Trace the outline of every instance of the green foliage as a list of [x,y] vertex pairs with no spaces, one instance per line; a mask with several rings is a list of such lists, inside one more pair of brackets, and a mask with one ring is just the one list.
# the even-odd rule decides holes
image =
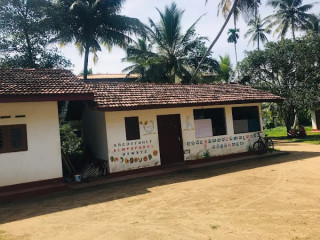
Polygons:
[[262,116],[264,127],[265,129],[269,129],[274,128],[278,126],[282,126],[285,125],[282,117],[280,116],[278,112],[278,108],[277,104],[273,103],[263,103],[262,106]]
[[285,40],[275,43],[271,42],[266,44],[265,50],[248,52],[246,58],[240,63],[239,68],[241,82],[257,88],[265,90],[285,98],[283,104],[278,105],[277,111],[280,115],[288,129],[292,126],[295,114],[299,114],[306,109],[310,109],[317,103],[319,94],[318,84],[320,83],[320,36],[313,35],[309,35],[301,39],[295,41],[289,40]]
[[[234,0],[233,2],[230,0],[220,0],[220,2],[218,6],[218,15],[220,11],[221,10],[224,15],[226,19],[220,30],[217,35],[212,42],[201,60],[198,67],[192,75],[196,75],[202,63],[204,58],[209,54],[214,46],[217,42],[228,23],[232,15],[234,15],[234,29],[236,29],[236,22],[237,18],[240,14],[241,13],[245,21],[249,21],[254,15],[256,17],[258,13],[258,8],[261,2],[260,0]],[[237,59],[237,55],[236,44],[234,44],[236,56],[236,62],[238,62]],[[208,3],[208,0],[204,1]]]
[[127,17],[119,14],[121,10],[124,0],[115,0],[111,1],[107,0],[102,0],[98,1],[94,0],[57,0],[57,11],[60,15],[56,26],[59,33],[59,41],[64,44],[74,42],[80,53],[84,53],[84,68],[83,72],[85,80],[87,78],[88,68],[88,61],[89,53],[92,53],[94,62],[98,61],[97,52],[101,51],[101,45],[108,47],[110,49],[114,46],[127,47],[132,41],[130,34],[144,34],[144,25],[137,19]]
[[[201,17],[188,28],[186,32],[182,32],[181,23],[184,11],[178,9],[174,2],[170,6],[166,6],[163,12],[158,9],[160,17],[160,22],[156,23],[151,19],[149,19],[150,27],[146,27],[147,38],[139,39],[137,43],[128,47],[127,52],[127,57],[122,60],[134,64],[123,70],[129,74],[137,73],[141,75],[139,81],[146,82],[177,82],[190,83],[192,71],[198,66],[198,63],[207,49],[205,45],[206,38],[198,36],[195,31],[195,26]],[[210,56],[208,56],[201,68],[200,72],[215,72],[219,67],[218,62]]]
[[228,35],[229,35],[227,39],[228,43],[232,43],[237,44],[238,38],[239,40],[239,34],[238,34],[240,31],[240,29],[236,28],[232,29],[229,29],[228,31]]
[[248,26],[249,28],[245,35],[243,36],[246,38],[250,36],[251,34],[251,38],[249,40],[249,45],[251,41],[253,44],[253,46],[256,41],[258,50],[260,49],[260,42],[263,43],[267,42],[268,40],[266,36],[266,34],[267,34],[271,33],[271,30],[265,27],[270,22],[267,20],[262,20],[260,16],[260,15],[256,17],[258,18],[253,19],[248,22]]
[[[200,41],[189,53],[186,59],[187,64],[193,69],[195,69],[198,65],[202,57],[205,53],[207,50],[207,48],[204,41]],[[220,65],[218,61],[214,58],[213,59],[213,55],[212,51],[204,60],[199,70],[199,73],[204,74],[212,73],[213,74],[217,74],[220,70]]]
[[304,126],[308,126],[312,124],[311,117],[311,110],[309,109],[302,109],[299,113],[299,124],[303,125]]
[[273,34],[279,34],[278,36],[283,39],[287,33],[290,28],[291,30],[293,38],[295,40],[295,32],[298,30],[303,30],[305,31],[313,28],[313,22],[316,17],[312,14],[307,13],[315,4],[308,4],[302,5],[304,1],[300,0],[270,0],[266,3],[276,9],[276,13],[269,16],[265,19],[271,21],[269,28],[276,27]]
[[239,34],[238,34],[240,31],[240,29],[236,28],[232,29],[229,29],[228,31],[228,35],[229,35],[227,39],[228,43],[234,43],[235,53],[236,58],[236,62],[238,62],[237,55],[237,47],[236,49],[237,42],[239,38]]
[[222,15],[223,13],[224,18],[227,18],[227,16],[231,10],[234,3],[236,4],[234,11],[234,21],[236,22],[238,19],[240,14],[242,14],[245,21],[251,18],[253,14],[256,15],[258,11],[259,5],[260,7],[261,1],[259,0],[239,0],[235,1],[227,0],[220,0],[219,4],[218,5],[218,16],[221,10]]
[[317,15],[314,15],[312,20],[312,24],[313,26],[311,30],[311,32],[316,33],[314,34],[319,34],[320,32],[320,15],[316,16]]
[[219,64],[220,66],[219,71],[218,69],[218,74],[215,79],[215,82],[223,82],[228,83],[231,76],[233,72],[231,63],[229,55],[224,55],[226,56],[219,56],[220,60]]
[[0,58],[0,67],[44,68],[60,68],[72,66],[71,62],[59,54],[61,53],[56,49],[49,46],[56,41],[56,34],[53,29],[55,20],[54,15],[53,6],[50,0],[2,0],[0,3],[0,52],[2,56]]
[[65,124],[60,127],[60,128],[61,148],[64,153],[70,156],[81,156],[83,153],[82,148],[82,144],[83,142],[81,138],[77,136],[76,131],[76,130],[72,128],[69,124]]

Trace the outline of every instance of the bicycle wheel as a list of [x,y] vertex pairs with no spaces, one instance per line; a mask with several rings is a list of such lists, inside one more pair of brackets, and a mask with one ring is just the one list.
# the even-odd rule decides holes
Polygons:
[[265,146],[262,142],[258,140],[259,141],[256,141],[253,145],[253,152],[260,155],[264,153],[266,150],[265,151]]
[[273,151],[274,149],[274,144],[272,140],[273,139],[268,138],[267,141],[267,145],[266,143],[267,147],[268,152],[269,151]]

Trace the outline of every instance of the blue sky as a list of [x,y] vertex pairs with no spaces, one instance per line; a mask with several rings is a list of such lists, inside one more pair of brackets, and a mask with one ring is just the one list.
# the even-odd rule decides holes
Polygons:
[[[203,14],[206,14],[201,20],[196,27],[196,32],[202,36],[207,36],[211,42],[212,41],[225,21],[222,15],[217,16],[217,7],[220,0],[208,0],[208,2],[205,6],[205,0],[176,0],[177,6],[185,11],[182,21],[183,29],[187,29],[197,18]],[[156,23],[159,19],[159,15],[156,9],[157,8],[162,11],[165,7],[165,5],[170,5],[173,0],[127,0],[123,6],[122,14],[131,17],[139,18],[143,23],[148,23],[148,18],[152,18]],[[89,68],[92,68],[94,73],[120,73],[129,64],[121,62],[121,58],[125,57],[125,51],[115,46],[110,53],[107,49],[105,49],[98,53],[99,61],[94,66],[92,59],[92,55],[89,56]],[[233,27],[233,21],[230,21],[221,37],[213,49],[214,57],[218,59],[220,54],[221,55],[229,54],[234,65],[235,63],[234,45],[227,42],[227,30]],[[74,63],[73,73],[78,74],[82,71],[83,65],[83,58],[72,44],[69,44],[61,49],[62,53]],[[237,25],[240,30],[240,38],[237,46],[238,50],[238,55],[239,61],[245,57],[244,51],[249,51],[255,48],[257,46],[248,45],[248,39],[244,39],[244,35],[248,29],[246,24],[240,16],[240,18]],[[262,0],[262,4],[259,10],[262,17],[272,14],[273,9],[265,5],[266,1]],[[320,4],[314,7],[312,12],[320,13]],[[275,41],[278,39],[271,34],[267,37],[271,41]],[[320,0],[304,0],[304,4],[316,2]]]

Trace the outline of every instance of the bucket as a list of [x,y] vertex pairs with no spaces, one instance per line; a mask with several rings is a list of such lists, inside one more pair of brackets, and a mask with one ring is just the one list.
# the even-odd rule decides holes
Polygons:
[[74,178],[76,182],[80,182],[81,180],[81,175],[74,175]]

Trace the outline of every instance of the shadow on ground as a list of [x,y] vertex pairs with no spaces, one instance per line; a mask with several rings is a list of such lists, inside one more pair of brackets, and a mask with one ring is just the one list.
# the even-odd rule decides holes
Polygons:
[[111,201],[115,200],[148,193],[150,188],[157,186],[167,185],[175,183],[203,179],[217,176],[229,173],[278,164],[295,161],[304,161],[311,158],[320,156],[320,152],[307,152],[301,151],[282,156],[277,156],[259,159],[244,160],[242,161],[209,166],[203,168],[191,169],[187,169],[172,173],[162,175],[147,177],[131,180],[115,183],[111,183],[84,189],[72,190],[62,193],[58,193],[36,198],[16,201],[9,203],[0,203],[0,224],[2,224],[34,217],[52,213]]

